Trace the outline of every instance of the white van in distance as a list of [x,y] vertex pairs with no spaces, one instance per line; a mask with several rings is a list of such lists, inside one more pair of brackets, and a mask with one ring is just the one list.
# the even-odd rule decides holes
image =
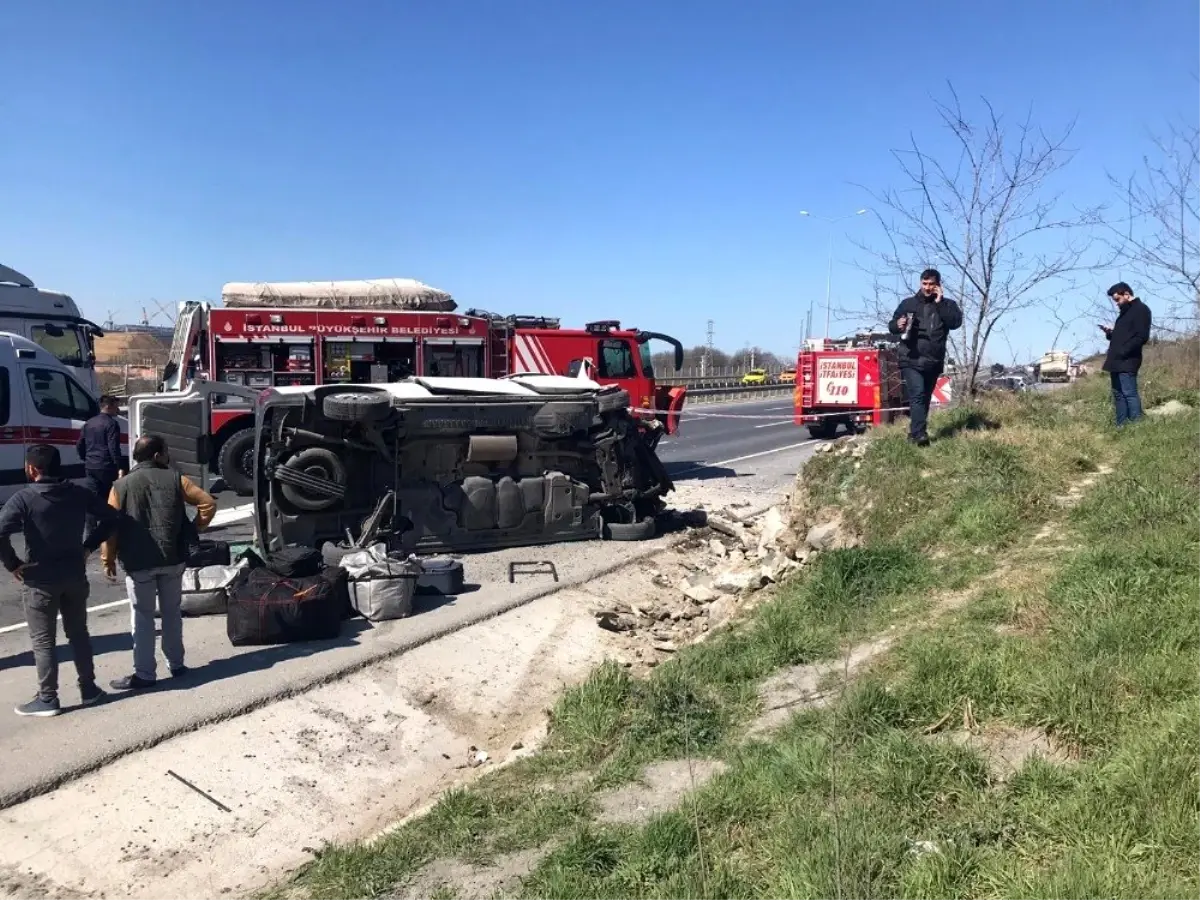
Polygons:
[[42,347],[73,373],[76,380],[85,386],[93,397],[100,391],[95,369],[94,338],[104,334],[98,326],[83,318],[74,300],[64,293],[39,289],[28,277],[0,263],[0,331],[22,336]]
[[[4,502],[27,483],[24,467],[25,451],[34,444],[49,444],[59,449],[66,479],[82,479],[85,474],[76,447],[83,424],[99,412],[97,399],[76,377],[74,372],[62,363],[47,349],[20,335],[0,332],[0,503]],[[123,416],[120,421],[123,453],[128,456],[128,423]]]

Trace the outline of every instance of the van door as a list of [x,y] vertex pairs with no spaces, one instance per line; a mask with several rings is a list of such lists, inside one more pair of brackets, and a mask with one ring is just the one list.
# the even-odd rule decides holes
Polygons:
[[7,363],[0,367],[0,503],[6,502],[13,494],[27,483],[24,467],[24,457],[25,453],[22,420],[21,393],[13,391],[14,373]]
[[22,394],[25,415],[24,428],[24,443],[27,447],[36,444],[48,444],[57,448],[60,454],[64,478],[82,479],[84,475],[83,464],[75,447],[84,423],[99,412],[98,403],[84,387],[62,368],[53,368],[43,361],[23,358],[23,354],[33,355],[33,351],[17,350],[20,384],[12,389]]
[[209,463],[212,457],[211,424],[211,400],[209,395],[189,387],[183,391],[166,394],[134,395],[129,401],[129,414],[131,446],[144,434],[160,434],[166,441],[171,465],[180,473],[208,492],[212,482]]
[[212,453],[211,418],[212,403],[217,396],[232,396],[254,406],[262,391],[241,386],[196,379],[180,392],[135,395],[129,398],[129,423],[131,446],[143,434],[158,434],[166,440],[169,457],[174,468],[206,491],[213,492],[216,480],[209,469]]

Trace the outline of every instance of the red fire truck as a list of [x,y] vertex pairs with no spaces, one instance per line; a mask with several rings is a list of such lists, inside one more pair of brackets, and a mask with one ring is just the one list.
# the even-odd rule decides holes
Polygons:
[[[588,377],[603,384],[617,384],[627,391],[655,439],[676,431],[687,388],[656,385],[650,350],[651,341],[660,340],[673,346],[675,371],[682,367],[683,351],[679,341],[664,334],[624,328],[616,321],[594,322],[581,329],[562,329],[557,319],[522,316],[501,316],[476,310],[457,313],[447,294],[436,310],[385,307],[377,296],[357,300],[353,293],[342,290],[336,302],[362,308],[335,308],[310,295],[268,294],[263,300],[230,308],[230,292],[225,292],[225,308],[198,302],[182,303],[161,388],[166,391],[182,389],[195,375],[253,388],[340,383],[391,382],[411,376],[439,376],[500,378],[527,372]],[[251,493],[254,410],[243,400],[227,396],[214,405],[211,427],[216,471],[233,491]]]
[[[812,438],[824,439],[833,437],[842,425],[853,431],[860,432],[871,426],[886,424],[905,414],[907,402],[895,347],[895,337],[887,333],[863,333],[842,340],[814,339],[806,341],[798,356],[796,387],[794,393],[794,423],[807,426]],[[950,380],[944,377],[939,380],[934,393],[933,405],[946,405],[950,399]]]

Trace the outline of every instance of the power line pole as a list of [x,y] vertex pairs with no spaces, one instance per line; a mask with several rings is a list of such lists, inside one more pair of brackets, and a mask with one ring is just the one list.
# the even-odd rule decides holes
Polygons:
[[706,349],[701,359],[701,377],[707,375],[712,366],[712,359],[714,347],[714,321],[710,318],[707,322]]

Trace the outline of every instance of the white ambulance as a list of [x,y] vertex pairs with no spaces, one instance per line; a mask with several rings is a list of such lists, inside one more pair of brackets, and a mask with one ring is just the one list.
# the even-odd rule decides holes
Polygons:
[[82,317],[74,300],[66,294],[37,288],[31,279],[16,270],[0,264],[0,331],[23,336],[48,351],[64,366],[71,370],[76,380],[83,384],[94,397],[99,392],[99,386],[95,371],[94,338],[104,335],[100,327]]
[[[84,472],[76,447],[83,424],[99,412],[97,399],[71,368],[65,365],[48,349],[19,334],[0,332],[0,502],[4,502],[27,483],[24,467],[25,452],[30,445],[42,443],[53,445],[59,450],[64,468],[64,477],[82,480]],[[128,457],[128,422],[121,416],[122,452]]]

